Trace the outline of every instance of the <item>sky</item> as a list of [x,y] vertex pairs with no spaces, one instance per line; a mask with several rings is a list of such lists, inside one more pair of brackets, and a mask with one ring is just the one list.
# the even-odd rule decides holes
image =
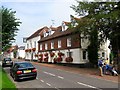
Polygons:
[[[63,20],[64,21],[70,21],[70,15],[74,15],[74,17],[76,13],[75,12],[71,7],[70,9],[70,6],[75,5],[77,4],[75,0],[2,0],[2,6],[7,7],[5,8],[10,8],[13,10],[11,11],[16,11],[16,18],[20,19],[20,20],[22,23],[19,28],[19,30],[16,37],[15,36],[16,40],[15,43],[12,45],[16,45],[21,46],[25,45],[25,43],[23,43],[23,39],[24,37],[28,37],[39,29],[45,26],[51,27],[50,26],[52,25],[56,27],[56,26],[60,26]],[[54,25],[53,23],[54,20]]]

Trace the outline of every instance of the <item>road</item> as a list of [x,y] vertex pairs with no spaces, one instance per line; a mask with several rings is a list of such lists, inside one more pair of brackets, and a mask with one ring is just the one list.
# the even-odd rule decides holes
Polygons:
[[[108,81],[87,76],[80,74],[78,74],[74,73],[59,69],[48,67],[46,67],[42,65],[40,67],[39,63],[35,62],[33,62],[34,66],[37,68],[38,72],[37,79],[35,80],[24,80],[17,82],[15,80],[15,83],[11,77],[10,77],[12,81],[16,84],[17,88],[45,88],[49,89],[47,88],[54,90],[64,90],[68,89],[69,90],[74,90],[82,88],[88,89],[88,88],[92,90],[106,90],[108,88],[114,89],[115,90],[116,87],[116,90],[119,90],[117,89],[118,87],[118,83],[116,82]],[[9,76],[9,69],[11,68],[7,67],[5,68],[4,68],[8,74]]]

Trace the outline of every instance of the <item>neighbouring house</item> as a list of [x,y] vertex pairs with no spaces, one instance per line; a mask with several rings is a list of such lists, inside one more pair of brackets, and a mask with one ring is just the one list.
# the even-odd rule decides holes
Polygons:
[[47,28],[48,27],[44,27],[38,30],[26,39],[25,52],[25,59],[30,60],[38,60],[38,58],[36,56],[38,52],[38,42],[40,39],[41,38],[39,34],[40,34],[40,33],[43,29],[46,30]]
[[18,46],[16,44],[15,46],[11,46],[7,51],[5,55],[5,57],[16,58],[18,57],[18,53],[17,49],[18,51]]
[[22,46],[18,47],[18,59],[24,59],[25,57],[25,46]]

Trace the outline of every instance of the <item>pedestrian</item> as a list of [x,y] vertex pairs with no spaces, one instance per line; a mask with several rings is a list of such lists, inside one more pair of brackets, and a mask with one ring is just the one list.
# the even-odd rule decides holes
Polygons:
[[108,58],[105,60],[105,64],[108,64],[109,66],[109,59]]
[[103,74],[107,74],[106,65],[106,63],[104,63],[102,67],[103,73]]
[[98,65],[100,72],[100,76],[103,76],[103,61],[101,57],[98,61]]

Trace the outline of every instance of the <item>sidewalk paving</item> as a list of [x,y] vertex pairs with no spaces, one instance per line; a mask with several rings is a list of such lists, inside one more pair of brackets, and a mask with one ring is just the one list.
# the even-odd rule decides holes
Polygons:
[[[109,75],[99,76],[99,69],[97,68],[82,68],[74,67],[59,65],[55,64],[51,64],[43,63],[33,62],[33,63],[44,66],[54,68],[63,70],[68,71],[74,73],[76,73],[89,76],[92,77],[100,79],[102,79],[114,82],[118,83],[119,79],[119,76],[113,76]],[[24,61],[24,60],[23,59],[23,61]]]

